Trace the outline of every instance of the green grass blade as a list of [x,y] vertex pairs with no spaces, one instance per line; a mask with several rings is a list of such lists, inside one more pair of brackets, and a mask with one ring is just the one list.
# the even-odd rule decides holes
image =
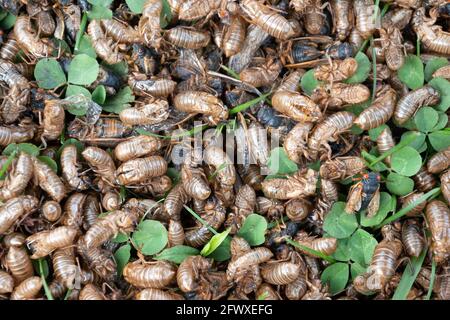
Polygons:
[[362,52],[363,52],[368,44],[370,39],[366,39],[362,44],[360,48],[359,48],[357,53]]
[[256,98],[239,105],[230,110],[229,114],[232,115],[247,109],[248,108],[254,105],[263,100],[270,95],[270,93],[266,93]]
[[156,137],[163,139],[167,139],[169,140],[187,136],[191,136],[195,134],[204,130],[210,126],[207,125],[202,125],[201,127],[197,126],[189,130],[182,133],[171,136],[157,134],[150,132],[149,132],[141,128],[138,128],[134,130],[140,135],[144,135]]
[[220,65],[221,68],[225,71],[232,77],[238,80],[240,79],[239,74],[238,74],[233,70],[223,65]]
[[[370,39],[366,39],[362,44],[355,55],[360,52],[363,52],[366,48],[368,44]],[[389,3],[385,3],[381,12],[381,17],[383,17],[389,9],[390,5]],[[376,15],[372,16],[375,17],[375,16]],[[376,10],[378,10],[377,8]],[[376,13],[375,11],[374,13]]]
[[436,264],[434,260],[432,260],[432,265],[430,278],[430,282],[428,292],[426,298],[426,300],[430,300],[432,294],[435,281],[436,273]]
[[372,38],[371,36],[370,41],[372,48],[372,60],[373,64],[372,68],[373,74],[373,80],[372,91],[371,102],[372,104],[375,99],[377,82],[376,75],[377,70],[376,63],[376,50],[373,41],[373,36]]
[[147,209],[140,221],[140,222],[144,221],[145,218],[149,212],[161,202],[165,200],[165,197],[162,198],[154,203],[154,204]]
[[60,138],[60,142],[62,146],[64,144],[66,139],[65,134],[65,132],[66,128],[64,128],[61,133]]
[[289,238],[285,238],[286,242],[309,253],[325,260],[331,263],[335,263],[337,261],[331,257],[320,252],[310,248],[302,245],[295,241]]
[[41,276],[42,282],[44,289],[45,294],[48,300],[54,300],[54,299],[46,281],[43,268],[43,260],[42,258],[38,260],[39,266],[39,272]]
[[184,132],[180,134],[177,134],[173,136],[171,136],[171,139],[175,139],[183,137],[195,135],[196,133],[201,132],[205,129],[209,127],[208,125],[203,125],[199,127],[198,126],[194,127],[188,131]]
[[386,13],[388,10],[390,6],[390,5],[389,3],[385,3],[381,12],[381,17],[383,17]]
[[264,291],[262,294],[257,297],[257,300],[265,300],[269,295],[267,291]]
[[87,14],[88,13],[84,12],[80,23],[80,28],[77,33],[76,38],[76,42],[74,47],[74,51],[78,51],[79,49],[79,44],[84,33],[86,28],[87,22]]
[[64,296],[64,300],[67,300],[72,292],[72,290],[73,289],[69,288],[66,293],[65,298]]
[[287,216],[283,216],[280,220],[276,220],[268,224],[267,227],[269,229],[273,228],[280,224],[280,223],[289,221],[290,220]]
[[208,181],[212,181],[220,171],[221,171],[227,167],[227,163],[223,163],[208,177]]
[[[229,228],[224,231],[215,235],[205,244],[200,252],[200,255],[205,256],[205,257],[211,255],[225,240],[225,239],[229,238],[228,234],[230,233],[231,229],[232,228]],[[231,237],[230,240],[231,242]]]
[[135,130],[138,134],[143,135],[155,137],[165,139],[169,139],[172,137],[170,136],[161,135],[146,131],[146,130],[139,128],[135,129]]
[[375,227],[377,229],[396,220],[400,218],[406,214],[417,206],[423,202],[428,200],[430,198],[436,196],[441,192],[440,188],[434,188],[416,200],[412,202],[407,206],[402,209],[391,216],[385,219],[382,223]]
[[184,208],[192,215],[198,220],[211,232],[215,235],[216,235],[219,233],[213,228],[203,219],[194,211],[190,208],[188,206],[184,205]]
[[410,135],[403,140],[399,142],[396,146],[392,148],[388,151],[382,154],[378,157],[371,163],[370,162],[370,166],[372,166],[381,161],[392,154],[393,153],[408,145],[416,139],[419,135],[419,133],[414,133]]
[[5,174],[9,167],[12,163],[17,153],[17,150],[16,150],[12,152],[7,159],[7,160],[2,167],[0,171],[0,179],[3,178],[4,174]]
[[222,123],[218,124],[215,130],[215,136],[218,137],[221,133],[222,132],[224,127],[225,127],[225,123]]
[[375,23],[376,22],[376,18],[378,14],[379,8],[379,6],[380,0],[376,0],[375,3],[374,12],[372,18],[373,23]]
[[[426,255],[427,249],[424,249],[419,257],[412,257],[410,261],[404,271],[402,277],[398,286],[391,300],[406,300],[409,292],[411,289],[417,276],[420,271],[422,265]],[[413,273],[409,272],[413,269]]]
[[421,38],[417,37],[416,46],[416,54],[420,59],[420,46],[421,44],[420,39]]

